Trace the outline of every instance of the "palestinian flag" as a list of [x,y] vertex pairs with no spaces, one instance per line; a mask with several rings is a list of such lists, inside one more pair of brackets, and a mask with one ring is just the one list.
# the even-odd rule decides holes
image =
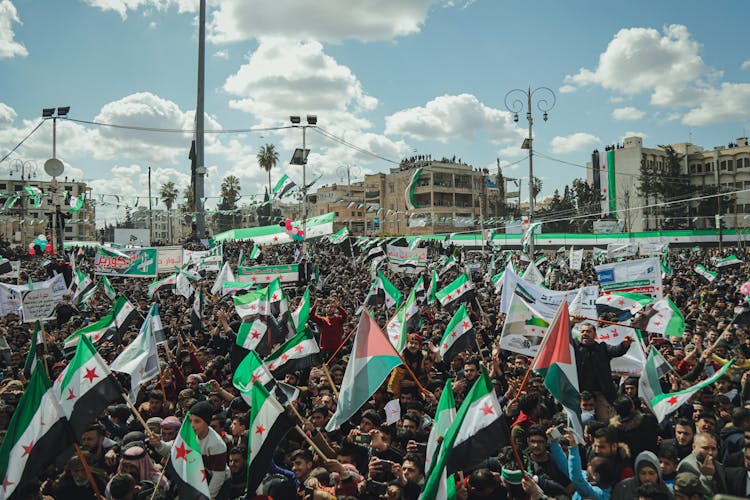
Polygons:
[[402,352],[405,347],[409,330],[418,327],[420,319],[420,311],[417,302],[415,289],[412,289],[406,301],[387,324],[386,329],[389,339],[398,352]]
[[121,399],[123,392],[122,388],[110,371],[107,365],[98,353],[86,335],[80,337],[75,354],[70,363],[54,382],[54,389],[64,413],[68,419],[76,437],[80,437],[87,427],[98,418],[102,410],[111,403]]
[[269,369],[276,378],[280,378],[289,373],[318,365],[324,362],[325,360],[313,335],[309,328],[296,335],[283,344],[264,360]]
[[159,375],[159,359],[155,334],[151,317],[147,316],[142,325],[138,335],[117,357],[110,366],[110,370],[128,374],[130,376],[131,386],[130,397],[132,401],[136,401],[141,385]]
[[470,334],[473,333],[473,326],[467,312],[465,304],[461,304],[448,325],[439,346],[440,354],[444,361],[449,362],[454,358],[456,354],[466,349],[470,341],[474,337]]
[[203,318],[204,302],[202,289],[198,288],[194,293],[193,302],[191,310],[191,324],[193,332],[199,331],[204,332]]
[[290,192],[296,185],[285,173],[279,180],[274,187],[272,191],[273,197],[276,199],[280,199]]
[[348,227],[345,226],[337,232],[333,234],[328,237],[329,241],[333,244],[340,244],[346,242],[350,234]]
[[292,313],[292,317],[295,327],[297,333],[303,331],[308,321],[311,306],[310,289],[306,287],[304,294],[297,307]]
[[697,265],[693,270],[698,274],[700,278],[706,282],[710,283],[714,281],[718,277],[718,273],[708,270],[705,266],[701,265]]
[[710,377],[689,388],[673,393],[659,394],[655,395],[651,402],[651,405],[659,423],[663,421],[665,417],[675,411],[681,406],[693,397],[696,392],[712,384],[727,372],[734,363],[735,360],[731,360],[720,369],[720,370]]
[[462,273],[453,281],[436,293],[436,297],[442,306],[446,308],[454,304],[461,302],[467,302],[472,300],[474,296],[474,286],[470,278],[466,273]]
[[34,327],[34,331],[31,338],[31,343],[25,362],[23,370],[24,375],[28,378],[30,378],[35,368],[39,364],[38,362],[43,353],[44,342],[42,329],[39,320],[37,320]]
[[504,434],[503,427],[502,410],[496,396],[490,379],[486,372],[482,371],[481,375],[474,384],[461,405],[443,440],[439,457],[434,465],[423,490],[422,499],[438,498],[438,492],[446,477],[460,470],[469,470],[497,452],[503,444],[503,440],[498,438]]
[[432,464],[436,463],[440,457],[441,445],[451,424],[455,420],[456,414],[456,409],[455,400],[452,388],[452,379],[449,378],[446,382],[440,398],[427,442],[426,450],[425,473],[429,474]]
[[101,277],[101,282],[103,285],[104,290],[106,295],[110,300],[114,301],[117,295],[117,294],[106,275]]
[[287,432],[294,425],[284,408],[274,396],[269,394],[268,390],[261,384],[253,384],[251,388],[251,406],[249,427],[247,492],[252,492],[256,490],[267,473],[273,458],[274,452]]
[[326,426],[326,430],[331,432],[337,429],[351,418],[383,383],[393,369],[402,364],[399,354],[366,309],[362,309],[359,324],[354,340],[351,355],[345,371],[339,394],[339,398],[336,410]]
[[685,329],[685,319],[683,314],[669,297],[653,302],[649,307],[642,311],[640,316],[633,321],[632,327],[665,336],[676,336],[681,337]]
[[222,296],[229,292],[224,291],[223,283],[228,282],[235,282],[235,277],[228,262],[224,262],[221,269],[217,275],[213,285],[210,291],[213,295],[217,295],[221,293]]
[[743,262],[743,261],[739,259],[735,254],[730,256],[716,261],[715,266],[719,272],[739,267]]
[[62,449],[66,448],[73,440],[67,429],[67,423],[50,381],[42,365],[37,365],[9,423],[0,450],[0,479],[3,485],[0,489],[0,498],[10,498],[17,489],[36,477],[46,465],[54,460]]
[[157,280],[148,285],[147,290],[148,297],[152,298],[155,293],[160,290],[175,290],[177,285],[177,280],[179,273],[174,273],[160,280]]
[[401,305],[403,299],[403,295],[398,289],[382,272],[378,271],[377,275],[378,277],[378,285],[380,290],[384,293],[384,297],[386,308],[397,307]]
[[255,315],[268,315],[270,309],[268,301],[267,287],[257,290],[255,290],[240,296],[234,296],[233,301],[237,314],[242,318]]
[[571,427],[578,438],[583,442],[583,426],[581,422],[580,397],[575,354],[571,340],[570,332],[569,313],[567,301],[562,301],[548,327],[547,333],[539,348],[539,352],[531,368],[543,377],[545,386],[554,398],[561,403],[566,410]]
[[648,304],[653,301],[652,297],[646,295],[624,292],[616,292],[598,297],[595,302],[598,317],[608,313],[613,313],[617,316],[617,321],[626,321],[639,312]]
[[185,416],[177,436],[172,444],[169,461],[167,465],[166,474],[177,493],[177,497],[181,499],[200,500],[210,500],[210,495],[208,487],[206,471],[203,462],[198,439],[190,423],[190,413],[188,412]]
[[406,206],[406,210],[412,210],[416,208],[419,208],[414,199],[414,195],[417,185],[418,180],[422,172],[422,168],[417,168],[411,176],[410,181],[406,187],[404,195],[405,202]]
[[[256,261],[260,258],[261,254],[261,250],[259,245],[254,245],[249,254],[247,259]],[[240,265],[242,264],[237,264]]]

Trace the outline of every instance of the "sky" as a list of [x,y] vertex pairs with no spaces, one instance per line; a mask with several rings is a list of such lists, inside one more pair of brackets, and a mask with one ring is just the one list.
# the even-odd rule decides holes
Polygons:
[[[534,172],[543,182],[542,197],[586,175],[585,165],[592,151],[632,135],[642,135],[646,147],[687,141],[709,148],[735,141],[750,125],[750,52],[746,51],[746,2],[737,0],[714,3],[676,1],[609,3],[577,0],[235,0],[208,0],[205,96],[205,155],[207,208],[216,207],[221,179],[230,174],[240,178],[242,205],[261,195],[268,178],[255,159],[260,146],[274,143],[280,156],[272,181],[286,174],[300,185],[301,169],[288,164],[294,149],[301,146],[301,129],[257,130],[289,126],[289,115],[317,114],[319,130],[307,129],[306,144],[311,150],[306,179],[318,178],[315,185],[346,181],[347,166],[355,182],[367,173],[386,172],[403,158],[420,154],[460,158],[466,163],[495,172],[498,158],[506,176],[528,178],[527,153],[519,148],[528,131],[524,107],[517,124],[506,106],[506,94],[514,89],[550,88],[556,97],[546,123],[536,105],[544,90],[534,93]],[[183,190],[190,182],[189,151],[196,105],[198,0],[0,0],[0,159],[6,156],[40,123],[42,107],[70,106],[70,119],[57,124],[57,153],[68,177],[86,181],[106,204],[97,206],[97,226],[124,218],[125,205],[147,204],[147,169],[151,167],[153,193],[170,180]],[[42,164],[52,155],[52,123],[46,122],[0,164],[0,179],[21,162],[46,180]]]

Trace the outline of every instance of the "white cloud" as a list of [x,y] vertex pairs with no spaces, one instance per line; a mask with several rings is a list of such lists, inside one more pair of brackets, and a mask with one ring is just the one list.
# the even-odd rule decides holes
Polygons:
[[621,103],[625,101],[625,98],[622,96],[613,96],[609,98],[609,102],[616,104]]
[[9,0],[0,0],[0,59],[6,59],[16,57],[24,57],[28,55],[28,52],[24,45],[14,40],[15,37],[13,27],[13,23],[22,24],[14,4]]
[[520,148],[521,143],[506,146],[498,150],[497,153],[503,162],[502,158],[508,158],[512,160],[519,159],[523,157],[528,155],[527,151]]
[[745,70],[750,69],[750,59],[749,59],[747,60],[746,60],[741,64],[740,69]]
[[173,6],[177,7],[179,13],[193,12],[197,12],[198,8],[199,0],[83,0],[90,6],[106,12],[112,11],[118,14],[123,20],[127,19],[128,11],[136,11],[143,8],[145,15],[152,10],[157,11],[164,11]]
[[750,83],[733,83],[723,82],[719,88],[706,89],[699,106],[689,110],[682,120],[685,125],[701,126],[727,122],[733,122],[745,120],[750,114]]
[[259,0],[223,0],[218,8],[211,13],[208,31],[209,39],[216,43],[236,42],[261,37],[278,36],[296,39],[314,39],[327,42],[337,43],[347,39],[357,39],[365,41],[386,40],[418,33],[426,20],[429,8],[440,0],[413,0],[406,2],[383,2],[379,0],[361,0],[354,2],[347,0],[327,0],[323,2],[271,2]]
[[674,121],[678,120],[682,118],[682,113],[676,112],[672,113],[669,113],[665,118],[666,121]]
[[572,93],[576,91],[577,87],[573,85],[567,84],[563,85],[559,87],[559,92],[564,94],[565,93]]
[[17,115],[14,109],[4,103],[0,102],[0,126],[11,125],[15,119]]
[[386,117],[386,126],[385,133],[403,135],[422,140],[436,140],[444,143],[458,136],[466,140],[473,140],[476,133],[483,131],[488,133],[496,142],[520,137],[521,132],[515,125],[509,112],[488,107],[471,94],[440,96],[427,103],[424,107],[416,107],[403,110]]
[[625,138],[630,137],[640,137],[645,140],[648,136],[644,132],[636,131],[628,131],[624,133],[622,140],[624,141]]
[[298,115],[302,113],[318,114],[321,125],[336,123],[351,129],[369,128],[370,123],[352,114],[364,110],[373,110],[377,105],[377,100],[365,93],[360,82],[348,67],[339,64],[323,51],[323,46],[317,42],[293,42],[278,38],[261,39],[257,49],[249,57],[247,63],[241,66],[235,74],[229,76],[223,85],[225,91],[240,98],[229,101],[231,107],[245,111],[255,116],[262,125],[275,125],[288,122],[289,115]]
[[216,58],[225,60],[229,58],[229,55],[228,50],[224,49],[220,50],[218,50],[213,54]]
[[639,120],[645,116],[645,112],[634,107],[627,107],[617,108],[613,110],[612,115],[613,119],[621,121],[634,120]]
[[600,138],[591,134],[579,132],[566,136],[557,136],[552,139],[550,143],[552,153],[557,154],[564,154],[593,148],[597,144],[601,142]]
[[650,91],[652,104],[660,106],[683,105],[695,102],[699,93],[696,86],[711,73],[699,54],[700,44],[691,38],[688,28],[682,25],[670,25],[663,28],[663,33],[651,28],[631,28],[621,29],[614,37],[600,56],[598,65],[594,70],[583,68],[576,74],[566,76],[565,81],[569,84],[579,86],[598,85],[604,88],[630,95]]

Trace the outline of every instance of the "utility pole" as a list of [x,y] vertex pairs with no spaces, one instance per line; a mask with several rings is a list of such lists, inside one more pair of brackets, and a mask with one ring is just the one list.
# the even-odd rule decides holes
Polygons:
[[154,240],[153,235],[153,220],[152,209],[151,174],[151,166],[148,166],[148,186],[149,208],[149,245],[152,245]]
[[199,240],[205,238],[204,183],[204,177],[206,173],[206,169],[204,165],[204,97],[205,75],[205,36],[206,14],[206,0],[200,0],[199,15],[198,65],[197,92],[196,119],[195,117],[196,127],[195,141],[196,147],[196,172],[195,181],[194,204],[196,208],[196,221],[197,237]]

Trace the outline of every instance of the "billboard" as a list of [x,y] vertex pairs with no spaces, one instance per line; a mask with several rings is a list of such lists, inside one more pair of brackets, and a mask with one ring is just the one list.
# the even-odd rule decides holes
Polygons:
[[138,246],[145,247],[150,245],[150,229],[140,229],[114,228],[114,244],[122,246]]

